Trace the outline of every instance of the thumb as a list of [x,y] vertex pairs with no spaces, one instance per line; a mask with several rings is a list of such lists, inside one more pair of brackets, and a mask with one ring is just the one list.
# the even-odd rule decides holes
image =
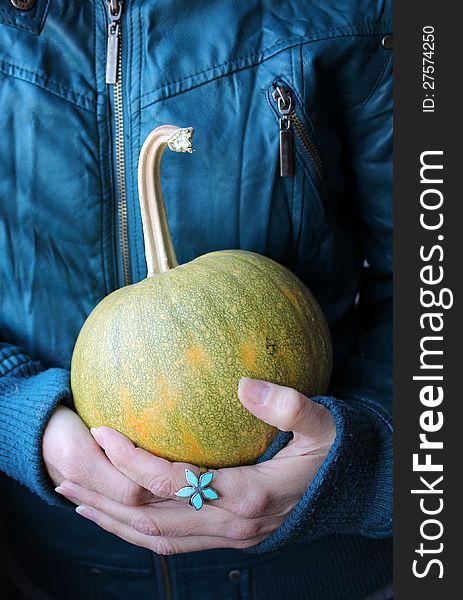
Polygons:
[[314,439],[333,442],[336,430],[334,420],[330,412],[323,406],[313,401],[294,389],[255,379],[243,378],[239,381],[238,394],[241,403],[258,418],[283,431],[290,431],[312,440]]

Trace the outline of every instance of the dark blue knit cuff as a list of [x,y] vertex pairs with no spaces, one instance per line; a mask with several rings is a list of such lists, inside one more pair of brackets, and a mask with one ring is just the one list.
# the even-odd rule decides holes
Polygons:
[[47,473],[42,457],[42,442],[44,431],[53,411],[60,402],[68,402],[70,397],[69,372],[64,369],[54,368],[42,371],[39,363],[31,361],[28,357],[11,349],[8,353],[2,348],[4,354],[0,358],[0,370],[3,366],[4,375],[0,377],[0,470],[33,491],[49,504],[68,507],[69,503],[54,491],[54,486]]
[[[256,546],[241,550],[247,553],[262,553],[272,551],[290,542],[305,542],[333,533],[357,534],[372,537],[384,537],[391,534],[392,522],[392,430],[390,419],[380,406],[363,399],[354,399],[347,402],[330,397],[319,396],[311,398],[331,411],[336,424],[336,437],[328,455],[312,482],[286,519],[276,531]],[[293,434],[281,432],[277,436],[270,448],[261,456],[258,462],[272,458],[291,438]]]

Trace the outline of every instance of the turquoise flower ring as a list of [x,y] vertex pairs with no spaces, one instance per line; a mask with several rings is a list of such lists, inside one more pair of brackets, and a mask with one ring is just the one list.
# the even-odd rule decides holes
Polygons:
[[193,506],[196,510],[200,510],[204,504],[204,500],[214,500],[220,498],[216,491],[209,487],[207,487],[213,479],[213,473],[209,472],[206,472],[200,475],[199,479],[191,470],[185,468],[185,474],[186,480],[189,485],[181,488],[175,493],[175,496],[189,498],[189,504]]

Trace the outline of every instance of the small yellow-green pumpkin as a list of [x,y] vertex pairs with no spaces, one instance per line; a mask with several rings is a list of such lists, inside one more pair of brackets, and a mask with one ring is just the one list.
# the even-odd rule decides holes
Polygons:
[[224,251],[207,254],[189,263],[113,292],[96,307],[85,323],[77,340],[72,361],[72,388],[77,411],[89,427],[110,426],[125,434],[139,446],[168,459],[214,468],[252,463],[266,449],[276,434],[276,429],[259,420],[243,407],[237,396],[238,381],[243,376],[261,379],[292,387],[309,396],[326,391],[331,371],[331,348],[329,335],[323,315],[309,290],[288,270],[268,258],[245,251]]

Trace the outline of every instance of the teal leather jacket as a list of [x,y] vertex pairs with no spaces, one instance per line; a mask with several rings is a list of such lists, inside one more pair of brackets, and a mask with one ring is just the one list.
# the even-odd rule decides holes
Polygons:
[[[197,598],[229,598],[238,584],[241,597],[362,599],[390,578],[392,484],[391,480],[392,158],[391,8],[389,0],[256,0],[248,2],[209,0],[134,0],[116,1],[112,22],[104,0],[0,2],[0,428],[0,461],[2,496],[16,526],[13,545],[31,535],[58,560],[71,556],[87,569],[135,568],[148,560],[164,573],[168,562],[171,580],[159,586],[181,599],[186,568],[204,570],[210,575],[239,562],[241,579],[216,581],[217,596],[197,593]],[[147,277],[137,190],[137,160],[142,143],[152,129],[163,123],[195,127],[194,154],[165,156],[162,169],[167,212],[179,263],[213,250],[239,248],[264,254],[287,266],[305,282],[317,298],[329,322],[334,344],[335,369],[329,396],[315,398],[331,410],[337,423],[337,439],[320,471],[281,528],[257,546],[244,551],[220,550],[162,559],[110,536],[74,516],[49,483],[41,457],[41,438],[49,417],[58,402],[71,403],[68,378],[71,353],[80,328],[92,308],[113,289]],[[291,126],[295,156],[293,174],[280,177],[279,146],[281,117],[283,127]],[[292,435],[281,433],[261,460],[269,459]],[[100,597],[117,598],[117,589],[126,589],[125,597],[135,597],[134,589],[121,585]],[[278,597],[277,575],[287,580]],[[153,597],[137,589],[139,600]]]

